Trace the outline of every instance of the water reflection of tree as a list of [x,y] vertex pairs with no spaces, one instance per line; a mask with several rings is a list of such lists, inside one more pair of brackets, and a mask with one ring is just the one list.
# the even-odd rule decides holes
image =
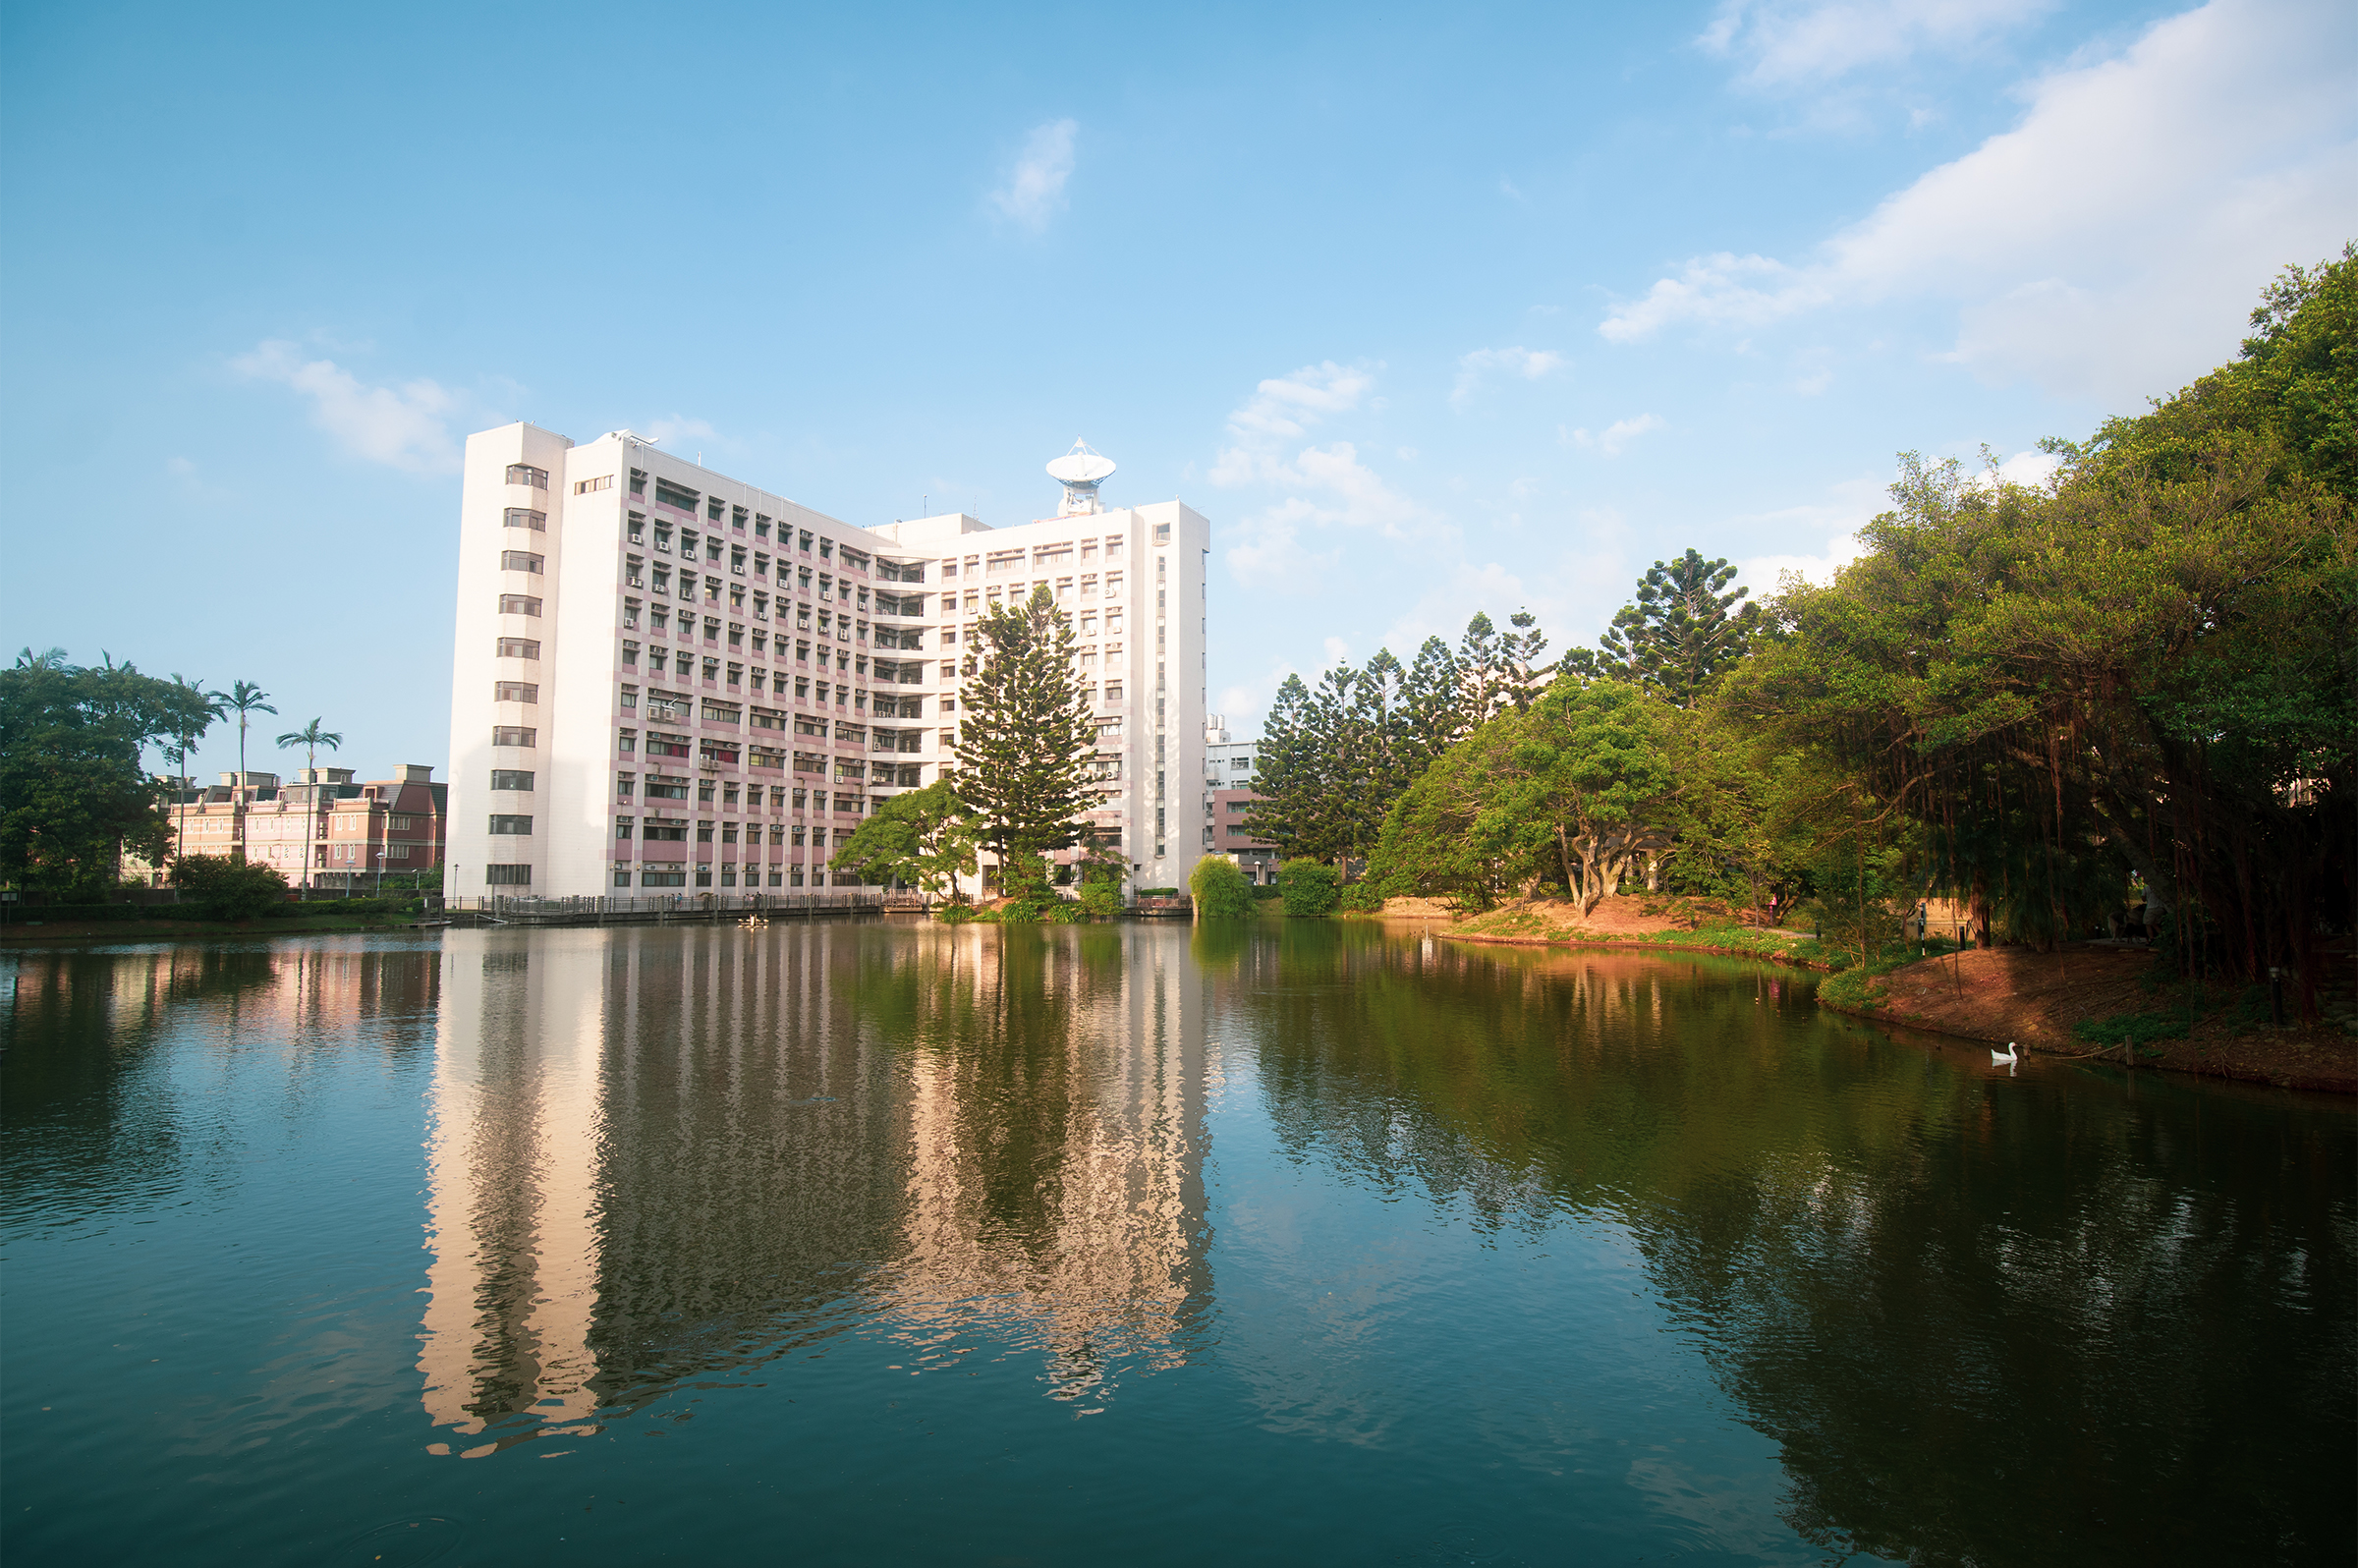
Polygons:
[[1115,931],[1014,929],[942,933],[919,947],[914,965],[922,999],[907,1064],[912,1161],[904,1241],[894,1282],[908,1335],[936,1355],[962,1333],[1036,1340],[1046,1353],[1052,1392],[1068,1400],[1108,1398],[1125,1367],[1151,1369],[1179,1361],[1209,1292],[1203,1268],[1202,1027],[1163,953]]
[[[1118,931],[926,930],[820,925],[745,942],[734,931],[618,932],[609,939],[598,1051],[594,1320],[587,1332],[597,1410],[611,1417],[695,1376],[738,1376],[849,1332],[882,1327],[901,1341],[913,1368],[948,1363],[979,1336],[1041,1349],[1060,1397],[1101,1396],[1124,1366],[1158,1365],[1175,1353],[1190,1297],[1201,1293],[1201,1028],[1183,1060],[1178,1020],[1156,1016],[1155,986],[1137,984]],[[484,1277],[473,1414],[483,1422],[524,1415],[547,1398],[531,1319],[547,1248],[533,1239],[544,1212],[525,1185],[490,1184],[476,1229],[516,1270]],[[487,1079],[525,1084],[527,1064],[502,1062],[486,1040]],[[544,1158],[528,1125],[514,1158]]]
[[[51,1200],[79,1190],[100,1196],[189,1177],[199,1157],[227,1169],[236,1164],[218,1139],[191,1137],[193,1118],[221,1116],[219,1104],[193,1105],[170,1072],[176,1052],[279,1051],[281,1101],[298,1118],[308,1112],[308,1082],[317,1069],[357,1048],[399,1059],[423,1056],[439,980],[439,955],[431,949],[344,938],[265,944],[185,944],[111,951],[37,952],[20,955],[0,1064],[0,1164],[12,1180],[37,1180]],[[16,1136],[37,1126],[37,1140]]]
[[1970,1061],[1833,1027],[1735,966],[1616,956],[1542,957],[1293,932],[1245,958],[1229,1003],[1257,1021],[1270,1110],[1287,1143],[1381,1183],[1470,1204],[1484,1223],[1541,1226],[1560,1206],[1607,1210],[1636,1234],[1653,1277],[1755,1426],[1779,1441],[1790,1484],[1787,1518],[1809,1540],[1918,1562],[2349,1560],[2353,1374],[2354,1150],[2346,1113],[2145,1081],[2126,1085],[2062,1069],[1993,1081]]

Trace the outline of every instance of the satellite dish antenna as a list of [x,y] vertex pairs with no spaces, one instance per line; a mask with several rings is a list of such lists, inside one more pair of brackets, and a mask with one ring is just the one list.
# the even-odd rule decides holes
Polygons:
[[1093,514],[1101,510],[1096,493],[1099,483],[1115,472],[1116,464],[1088,447],[1085,441],[1077,440],[1069,453],[1045,465],[1046,473],[1064,486],[1064,495],[1058,516]]

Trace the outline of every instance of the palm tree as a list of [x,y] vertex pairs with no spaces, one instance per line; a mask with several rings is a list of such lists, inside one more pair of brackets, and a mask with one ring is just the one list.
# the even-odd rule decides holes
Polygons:
[[257,712],[276,714],[276,708],[268,704],[268,695],[253,683],[239,679],[229,693],[207,694],[221,703],[225,711],[234,711],[239,717],[239,776],[233,796],[235,818],[233,862],[245,865],[246,853],[244,827],[247,806],[246,768],[248,732],[251,716]]
[[173,852],[176,859],[183,851],[187,798],[193,787],[193,778],[186,773],[190,753],[196,741],[210,722],[224,716],[224,702],[220,694],[204,692],[201,683],[176,673],[169,679],[196,700],[205,721],[202,725],[184,724],[183,732],[176,739],[177,744],[164,753],[185,780],[180,795],[179,818],[175,835]]
[[[307,782],[310,788],[308,804],[315,832],[319,800],[315,761],[316,750],[323,747],[332,751],[339,749],[344,738],[341,733],[323,731],[321,718],[315,717],[302,729],[281,734],[276,738],[276,745],[282,749],[300,745],[307,750]],[[310,844],[306,838],[304,887],[308,889],[311,856]]]

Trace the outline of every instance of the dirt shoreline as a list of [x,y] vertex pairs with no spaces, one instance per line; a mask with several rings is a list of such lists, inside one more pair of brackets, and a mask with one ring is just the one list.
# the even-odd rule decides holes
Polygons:
[[2239,1024],[2225,998],[2218,998],[2177,1037],[2152,1040],[2141,1046],[2102,1046],[2079,1037],[2074,1026],[2097,1020],[2166,1011],[2169,1000],[2147,989],[2154,960],[2146,950],[2074,945],[2053,954],[2002,947],[1918,961],[1874,980],[1866,1007],[1845,1006],[1821,998],[1821,1005],[1863,1019],[2000,1046],[2012,1041],[2029,1053],[2089,1059],[2291,1089],[2358,1095],[2358,1040],[2329,1024]]
[[[1868,1003],[1862,1007],[1828,1000],[1822,990],[1819,1005],[1847,1016],[1994,1047],[2016,1042],[2025,1052],[2068,1059],[2097,1059],[2211,1078],[2341,1094],[2358,1094],[2358,1040],[2330,1023],[2278,1028],[2238,1015],[2245,1010],[2236,994],[2218,991],[2195,999],[2194,1016],[2181,1036],[2107,1047],[2081,1038],[2075,1026],[2127,1016],[2157,1016],[2189,1005],[2184,995],[2149,990],[2153,956],[2144,950],[2080,944],[2052,954],[2006,946],[1916,961],[1867,981]],[[1455,941],[1559,949],[1716,953],[1825,972],[1825,964],[1769,947],[1733,947],[1700,938],[1702,920],[1718,912],[1642,898],[1610,898],[1586,917],[1565,901],[1513,906],[1463,923],[1473,928],[1444,928],[1436,933]],[[1383,919],[1442,927],[1458,926],[1460,920],[1432,901],[1417,901],[1417,908],[1386,909]]]

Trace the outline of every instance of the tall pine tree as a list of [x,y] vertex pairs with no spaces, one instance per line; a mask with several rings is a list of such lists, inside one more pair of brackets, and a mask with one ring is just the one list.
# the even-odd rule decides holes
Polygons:
[[1246,819],[1249,830],[1277,844],[1284,855],[1344,863],[1371,855],[1392,806],[1435,758],[1499,711],[1527,709],[1554,672],[1539,662],[1547,641],[1530,612],[1517,611],[1504,634],[1485,614],[1476,614],[1457,652],[1437,638],[1428,638],[1409,668],[1382,648],[1360,670],[1340,663],[1312,685],[1289,675],[1265,719],[1257,767],[1256,791],[1263,797]]
[[1639,582],[1635,601],[1625,606],[1600,641],[1603,651],[1596,660],[1596,671],[1648,685],[1676,706],[1687,707],[1722,673],[1742,658],[1762,625],[1759,606],[1744,602],[1748,588],[1725,591],[1738,570],[1723,559],[1706,560],[1691,546],[1682,557],[1668,563],[1656,561]]
[[1073,632],[1042,586],[1022,606],[990,607],[974,630],[980,653],[970,652],[964,663],[954,789],[974,812],[982,840],[996,852],[1002,865],[1072,845],[1080,833],[1079,813],[1097,804],[1094,756],[1096,733],[1089,687],[1077,673]]

